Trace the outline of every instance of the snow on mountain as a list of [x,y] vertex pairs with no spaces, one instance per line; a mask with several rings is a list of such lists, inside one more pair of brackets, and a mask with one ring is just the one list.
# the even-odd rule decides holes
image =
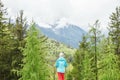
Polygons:
[[60,19],[54,22],[56,23],[52,24],[47,24],[39,23],[41,24],[37,25],[37,28],[41,30],[42,33],[48,37],[58,41],[74,48],[78,48],[79,43],[82,39],[83,34],[86,34],[86,32],[78,26],[75,25],[70,23],[69,22],[67,19],[63,18],[61,19]]
[[41,22],[37,25],[40,25],[40,27],[47,28],[51,28],[51,25],[44,22]]
[[63,28],[67,25],[68,25],[69,22],[68,21],[66,18],[63,18],[59,19],[56,21],[55,22],[53,25],[53,27],[57,28],[55,29]]

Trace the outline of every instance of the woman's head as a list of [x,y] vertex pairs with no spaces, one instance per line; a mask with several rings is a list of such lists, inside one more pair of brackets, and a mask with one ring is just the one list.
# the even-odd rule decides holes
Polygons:
[[64,57],[64,53],[60,52],[59,57]]

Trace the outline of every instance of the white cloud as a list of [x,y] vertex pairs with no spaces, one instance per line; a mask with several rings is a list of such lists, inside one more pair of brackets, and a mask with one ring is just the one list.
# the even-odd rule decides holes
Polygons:
[[3,0],[5,6],[9,8],[9,11],[7,12],[11,13],[8,15],[12,16],[17,15],[17,14],[21,9],[24,10],[25,14],[26,17],[27,15],[28,20],[31,20],[33,18],[38,23],[42,21],[47,23],[51,23],[55,21],[56,19],[61,18],[66,18],[70,19],[71,22],[80,26],[86,30],[88,29],[88,24],[92,24],[98,19],[100,20],[101,24],[101,26],[105,26],[103,28],[107,26],[109,19],[109,15],[110,17],[111,13],[115,11],[116,5],[117,7],[120,3],[120,1],[118,0]]

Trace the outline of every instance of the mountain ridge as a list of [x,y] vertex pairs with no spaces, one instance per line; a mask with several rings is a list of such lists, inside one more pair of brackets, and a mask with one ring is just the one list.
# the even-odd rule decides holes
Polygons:
[[50,38],[62,43],[74,48],[78,48],[79,44],[79,43],[82,39],[83,34],[86,34],[86,32],[81,28],[80,27],[70,23],[66,21],[66,23],[64,19],[62,23],[59,21],[55,22],[57,23],[51,24],[46,24],[42,25],[36,24],[36,27],[40,30],[41,30],[42,33],[49,38]]

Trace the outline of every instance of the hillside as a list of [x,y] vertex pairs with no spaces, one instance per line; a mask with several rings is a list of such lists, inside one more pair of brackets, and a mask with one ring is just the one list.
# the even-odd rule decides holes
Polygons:
[[77,50],[68,46],[66,46],[66,45],[51,39],[48,39],[46,43],[46,44],[48,48],[49,53],[48,51],[48,57],[49,59],[55,61],[53,60],[57,60],[56,59],[59,55],[60,52],[64,52],[65,54],[65,58],[66,56],[67,60],[71,60],[70,59],[73,55],[75,52]]

